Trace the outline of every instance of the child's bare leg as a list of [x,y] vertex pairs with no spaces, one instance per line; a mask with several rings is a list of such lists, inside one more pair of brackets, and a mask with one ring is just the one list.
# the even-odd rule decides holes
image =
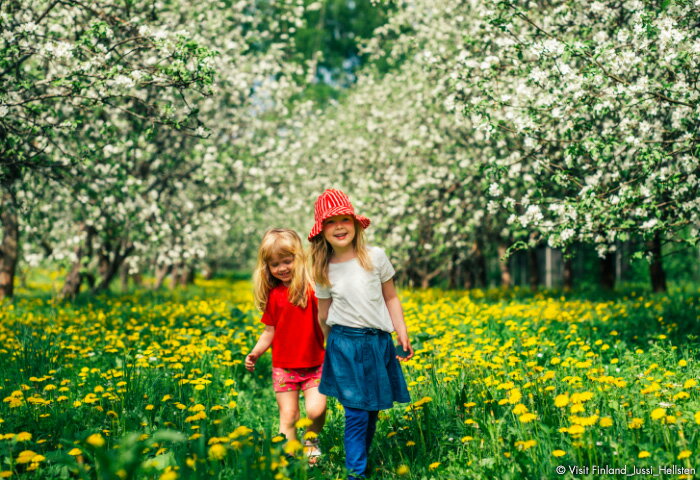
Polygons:
[[290,391],[286,392],[277,392],[276,397],[280,414],[280,432],[285,435],[285,436],[288,441],[297,439],[295,423],[300,419],[299,406],[299,395],[298,391]]
[[305,405],[307,416],[313,423],[306,430],[318,434],[321,430],[325,422],[326,414],[326,396],[322,394],[318,391],[318,387],[313,387],[304,391]]

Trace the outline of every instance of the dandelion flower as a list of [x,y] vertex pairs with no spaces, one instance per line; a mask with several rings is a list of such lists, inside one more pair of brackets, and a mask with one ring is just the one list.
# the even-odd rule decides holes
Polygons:
[[647,458],[651,456],[650,452],[643,450],[638,454],[638,458]]
[[654,420],[658,420],[662,418],[666,415],[666,409],[662,408],[655,408],[651,413],[651,418]]
[[406,465],[402,465],[397,468],[396,473],[401,476],[408,475],[410,472],[410,470],[408,466]]
[[519,417],[520,422],[524,423],[528,423],[531,422],[537,418],[537,415],[531,413],[527,413],[522,415]]
[[434,470],[438,468],[441,464],[441,462],[434,462],[430,464],[429,467],[430,470]]
[[25,451],[20,452],[16,460],[17,464],[24,464],[32,462],[35,456],[36,457],[37,456],[36,452],[29,450],[23,450]]
[[82,451],[78,448],[72,448],[68,453],[68,455],[75,456],[77,456],[82,455]]
[[296,428],[305,428],[309,426],[314,422],[308,418],[302,418],[295,423]]
[[601,427],[605,427],[603,428],[609,427],[613,425],[613,419],[610,417],[605,417],[601,418],[599,423]]
[[208,458],[211,460],[222,460],[226,455],[226,447],[219,443],[218,443],[211,446],[208,451]]
[[680,460],[690,457],[692,453],[692,451],[688,450],[684,450],[680,452],[677,458]]
[[164,472],[159,478],[159,480],[175,480],[179,477],[178,476],[177,472],[175,470],[171,470]]
[[20,432],[20,433],[16,435],[15,440],[18,442],[23,442],[31,440],[32,436],[32,434],[28,432]]
[[566,452],[562,450],[558,449],[552,452],[552,455],[556,457],[561,457],[567,454],[566,453]]
[[90,435],[86,440],[87,443],[92,446],[98,448],[104,446],[105,442],[105,441],[101,434],[97,433]]

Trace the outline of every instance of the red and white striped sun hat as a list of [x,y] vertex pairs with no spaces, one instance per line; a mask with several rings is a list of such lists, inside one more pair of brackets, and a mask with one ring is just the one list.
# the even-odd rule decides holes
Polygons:
[[370,225],[370,219],[366,217],[356,214],[348,196],[340,190],[331,189],[327,189],[318,197],[315,203],[315,211],[314,213],[315,223],[308,237],[309,241],[320,233],[323,228],[323,222],[329,218],[338,215],[352,215],[360,224],[364,230]]

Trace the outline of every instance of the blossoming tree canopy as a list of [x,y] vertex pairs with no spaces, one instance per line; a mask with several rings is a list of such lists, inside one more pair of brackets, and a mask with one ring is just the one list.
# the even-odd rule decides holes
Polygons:
[[[268,113],[282,106],[294,85],[288,78],[298,67],[281,61],[287,53],[284,30],[294,29],[303,10],[289,2],[232,5],[179,2],[130,2],[126,4],[36,1],[20,6],[15,3],[2,4],[3,50],[1,103],[3,136],[0,172],[3,195],[3,242],[0,264],[5,295],[10,293],[19,235],[18,207],[28,216],[36,205],[57,215],[41,233],[42,221],[29,228],[42,239],[28,246],[31,257],[46,249],[39,244],[54,236],[49,251],[56,259],[81,257],[94,248],[86,244],[96,241],[95,250],[102,251],[112,273],[130,255],[165,248],[170,252],[202,250],[200,245],[187,246],[183,238],[202,238],[194,225],[219,224],[195,219],[228,200],[232,192],[219,187],[227,177],[246,168],[229,146],[265,124],[261,109]],[[28,187],[37,185],[37,175],[53,180],[46,198],[41,199]],[[216,151],[223,143],[227,150]]]

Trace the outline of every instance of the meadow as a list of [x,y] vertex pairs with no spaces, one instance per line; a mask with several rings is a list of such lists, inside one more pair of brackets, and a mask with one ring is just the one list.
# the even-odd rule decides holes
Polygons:
[[[437,289],[400,291],[409,330],[417,355],[404,365],[413,403],[382,412],[370,459],[373,479],[492,479],[601,478],[595,467],[651,469],[662,478],[698,478],[700,446],[700,291],[695,286],[657,296],[634,290],[598,295],[517,289],[501,290],[442,291]],[[330,400],[327,424],[319,439],[325,454],[319,467],[308,469],[297,442],[285,443],[277,432],[277,410],[270,382],[270,355],[265,355],[252,375],[241,364],[261,329],[260,315],[254,308],[248,280],[218,279],[171,291],[136,290],[130,293],[78,298],[74,303],[55,301],[48,292],[39,294],[21,290],[15,299],[0,306],[0,478],[65,479],[309,479],[344,478],[343,407]]]

